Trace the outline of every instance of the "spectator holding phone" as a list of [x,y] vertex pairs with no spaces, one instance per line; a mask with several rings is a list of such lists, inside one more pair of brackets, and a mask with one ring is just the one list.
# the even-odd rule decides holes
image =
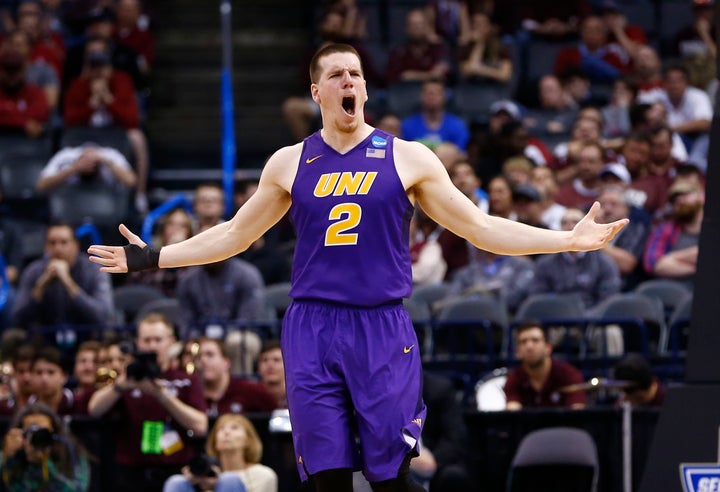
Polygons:
[[163,492],[191,492],[195,490],[215,492],[278,492],[278,479],[274,470],[260,463],[262,452],[262,443],[253,425],[247,418],[237,414],[225,414],[219,418],[210,432],[206,444],[206,454],[191,461],[190,465],[183,468],[182,475],[171,476],[164,485]]
[[4,439],[2,455],[0,462],[0,474],[4,491],[13,492],[40,491],[85,492],[88,488],[90,471],[86,454],[83,449],[67,432],[59,416],[47,404],[36,402],[25,407],[16,414]]

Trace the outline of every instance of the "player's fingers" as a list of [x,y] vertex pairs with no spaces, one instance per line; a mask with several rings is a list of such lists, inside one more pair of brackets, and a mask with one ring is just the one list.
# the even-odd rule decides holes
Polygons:
[[589,210],[586,216],[588,219],[594,221],[597,215],[601,209],[601,204],[597,201],[595,201]]
[[120,224],[119,229],[120,233],[127,239],[129,243],[138,245],[143,248],[146,244],[142,239],[127,228],[124,224]]
[[88,254],[97,256],[105,258],[111,258],[116,255],[116,251],[114,247],[108,247],[95,245],[91,245],[87,250]]

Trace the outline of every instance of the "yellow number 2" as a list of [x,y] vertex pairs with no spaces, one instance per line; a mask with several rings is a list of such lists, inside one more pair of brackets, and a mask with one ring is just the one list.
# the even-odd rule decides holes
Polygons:
[[325,238],[325,246],[352,245],[357,244],[358,233],[348,233],[348,231],[356,227],[360,222],[362,214],[362,208],[356,203],[342,203],[333,207],[329,214],[329,220],[338,220],[327,227]]

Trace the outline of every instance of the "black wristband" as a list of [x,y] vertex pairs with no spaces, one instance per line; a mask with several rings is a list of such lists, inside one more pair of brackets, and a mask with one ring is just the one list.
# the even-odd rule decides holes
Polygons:
[[154,268],[158,268],[160,252],[160,249],[157,249],[146,246],[142,248],[134,244],[129,244],[123,247],[125,251],[128,272],[132,272]]

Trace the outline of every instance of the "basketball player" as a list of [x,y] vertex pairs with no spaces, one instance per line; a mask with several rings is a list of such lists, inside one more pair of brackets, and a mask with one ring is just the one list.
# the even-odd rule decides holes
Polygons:
[[352,469],[362,469],[375,491],[411,491],[424,490],[409,479],[409,461],[415,452],[426,412],[422,399],[420,354],[412,323],[401,301],[411,293],[411,266],[408,231],[414,204],[418,203],[430,217],[476,246],[505,256],[600,249],[627,223],[626,219],[605,225],[594,222],[600,206],[596,202],[585,218],[570,232],[544,230],[484,214],[452,184],[445,169],[431,150],[419,143],[399,140],[364,123],[363,107],[368,98],[358,53],[349,45],[335,44],[321,48],[310,63],[311,95],[322,111],[323,129],[298,144],[278,150],[266,163],[256,194],[229,220],[183,242],[153,250],[122,224],[120,230],[130,243],[124,247],[91,246],[88,251],[103,271],[117,273],[155,267],[167,268],[215,262],[242,252],[289,210],[297,231],[291,295],[294,300],[283,321],[282,344],[287,382],[287,391],[298,469],[303,479],[313,477],[317,491],[352,492]]

